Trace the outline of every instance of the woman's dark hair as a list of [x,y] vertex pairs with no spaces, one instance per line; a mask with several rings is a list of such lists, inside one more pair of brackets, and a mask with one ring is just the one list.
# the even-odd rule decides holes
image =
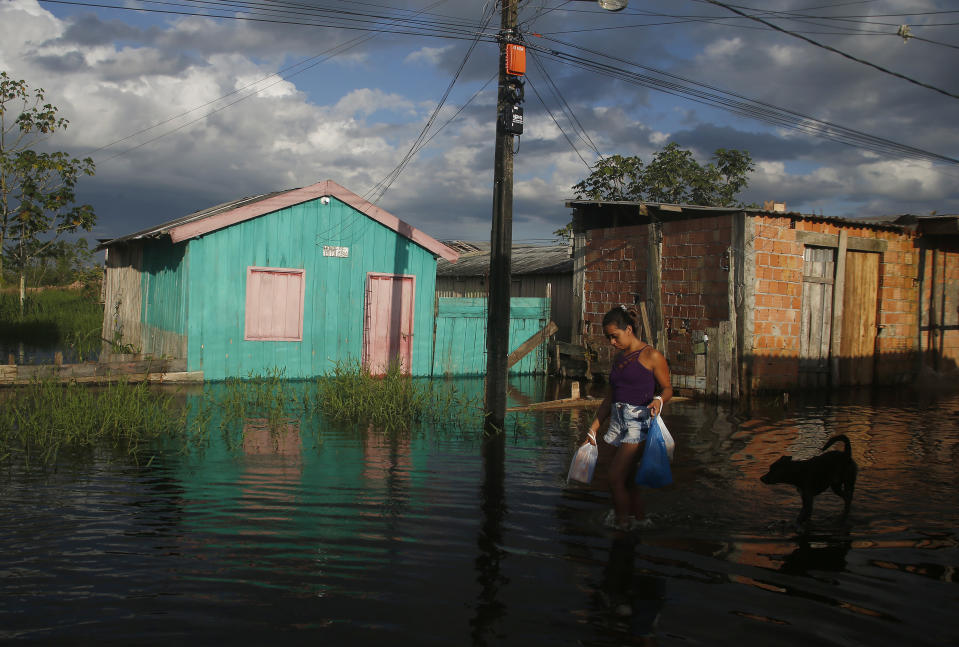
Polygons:
[[603,317],[602,324],[604,328],[608,325],[614,325],[621,330],[625,330],[627,326],[631,327],[634,334],[638,334],[638,329],[634,313],[631,312],[622,306],[618,306],[607,312]]

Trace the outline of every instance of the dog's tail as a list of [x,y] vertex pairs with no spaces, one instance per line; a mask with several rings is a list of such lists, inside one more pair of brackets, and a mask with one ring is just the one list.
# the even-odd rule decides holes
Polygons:
[[847,456],[851,454],[851,445],[848,437],[844,434],[841,434],[834,436],[827,441],[822,448],[821,451],[824,451],[837,442],[844,442],[845,446],[845,450],[844,452]]

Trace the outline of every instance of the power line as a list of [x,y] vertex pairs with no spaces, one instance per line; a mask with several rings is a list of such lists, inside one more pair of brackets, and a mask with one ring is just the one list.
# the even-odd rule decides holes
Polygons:
[[[471,39],[476,37],[476,32],[452,25],[440,25],[442,31],[429,31],[424,28],[413,27],[406,30],[337,23],[306,22],[301,20],[284,20],[272,18],[193,12],[168,9],[156,9],[67,0],[38,0],[39,2],[140,12],[201,17],[219,19],[292,25],[310,27],[323,27],[361,31],[377,32],[451,39]],[[180,6],[188,6],[181,3],[163,2],[159,0],[147,0],[157,4]],[[495,34],[480,34],[480,38],[495,43]]]
[[530,78],[527,75],[527,81],[548,114],[569,144],[572,149],[588,169],[592,168],[579,152],[577,148],[567,133],[559,123],[546,103],[541,96]]
[[[609,76],[631,84],[637,85],[706,105],[719,108],[757,120],[887,155],[954,164],[959,164],[959,160],[841,126],[804,114],[750,98],[607,54],[560,40],[543,37],[543,40],[554,42],[595,55],[589,58],[533,45],[528,45],[559,62]],[[628,71],[614,65],[606,64],[596,60],[597,56],[645,70],[652,74],[642,74]]]
[[856,57],[837,49],[819,42],[797,33],[785,29],[756,16],[745,13],[734,7],[716,0],[703,0],[703,1],[726,9],[732,12],[765,25],[775,30],[800,39],[849,59],[919,86],[924,87],[952,98],[959,99],[959,95],[953,93],[893,71],[860,58]]
[[[600,156],[600,151],[591,138],[552,79],[547,70],[533,50],[530,50],[530,57],[546,80],[554,95],[558,100],[562,109],[577,132],[578,137],[596,154]],[[551,118],[569,142],[579,157],[586,163],[574,145],[553,115],[528,76],[527,77],[531,86]]]
[[[479,41],[478,35],[470,45],[446,90],[418,136],[402,160],[386,177],[375,185],[367,192],[366,197],[375,204],[382,197],[403,171],[409,162],[419,149],[424,140],[426,135],[446,101],[455,84]],[[491,5],[483,25],[484,30],[495,14],[495,6]]]
[[[175,128],[107,158],[104,162],[110,161],[187,127],[253,96],[277,84],[312,68],[323,62],[374,38],[379,34],[375,33],[356,37],[343,43],[330,48],[319,54],[282,69],[278,72],[267,76],[206,103],[147,127],[92,151],[94,153],[108,148],[165,124],[169,123],[198,110],[241,92],[275,76],[280,78],[276,81],[247,94],[232,102],[220,107]],[[303,65],[310,61],[314,62],[285,77],[280,76],[284,72]],[[438,0],[432,4],[427,6],[423,11],[443,4],[446,0]]]
[[[613,60],[650,71],[657,76],[642,75],[564,52],[544,49],[544,54],[566,64],[604,74],[631,83],[722,109],[754,119],[884,154],[956,164],[959,160],[863,133],[745,97],[674,75],[555,39],[545,38],[552,41]],[[390,29],[390,25],[347,27],[378,33],[413,33],[408,31]],[[483,34],[485,28],[470,33],[474,43],[480,40],[494,41],[496,36]],[[115,7],[63,0],[40,0],[47,2],[127,9],[130,7]],[[450,34],[425,33],[432,37],[464,38]],[[316,24],[299,22],[294,24],[321,26]],[[233,19],[244,19],[236,16],[221,16]],[[413,35],[424,35],[424,31],[417,31]],[[235,102],[217,110],[234,105]]]

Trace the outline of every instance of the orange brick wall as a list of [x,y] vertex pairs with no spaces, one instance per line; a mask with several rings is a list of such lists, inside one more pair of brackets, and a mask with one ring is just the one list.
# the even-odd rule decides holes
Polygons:
[[586,323],[583,332],[588,345],[599,355],[598,360],[601,366],[607,366],[612,350],[603,334],[602,319],[608,310],[620,305],[632,306],[636,298],[635,293],[644,294],[647,262],[647,227],[644,225],[591,230],[587,237],[584,285],[584,319]]
[[[663,223],[661,285],[664,322],[668,337],[668,359],[673,376],[693,376],[696,370],[693,349],[693,332],[702,332],[728,319],[728,271],[720,268],[731,241],[732,216],[725,215]],[[591,230],[587,236],[584,289],[584,317],[588,324],[585,335],[591,348],[597,352],[599,366],[606,366],[612,350],[602,333],[602,318],[608,310],[619,305],[633,306],[636,293],[645,298],[646,275],[648,268],[647,227],[642,225]]]
[[799,368],[800,322],[804,245],[796,240],[796,231],[810,231],[835,235],[844,229],[849,236],[886,240],[886,251],[880,255],[877,324],[881,326],[877,341],[876,381],[880,383],[901,382],[915,370],[916,337],[915,332],[918,308],[917,256],[915,239],[911,234],[809,219],[795,220],[787,216],[765,214],[753,217],[755,262],[755,306],[753,312],[753,329],[751,383],[754,389],[785,389],[796,386]]
[[918,252],[915,239],[911,235],[892,232],[875,232],[876,237],[887,241],[886,251],[880,256],[879,275],[879,289],[877,321],[879,328],[876,344],[877,356],[875,367],[875,379],[877,383],[892,383],[901,382],[914,376],[916,368],[918,306],[919,295],[918,274]]
[[667,331],[668,358],[672,372],[676,375],[696,376],[697,372],[693,351],[694,333],[701,333],[729,319],[728,294],[728,252],[732,234],[732,215],[710,217],[664,223],[662,246],[662,290],[664,323]]
[[[799,230],[834,235],[843,230],[851,237],[885,240],[885,251],[880,254],[875,377],[877,383],[898,383],[914,377],[921,349],[927,365],[938,370],[954,370],[959,364],[959,244],[941,238],[932,243],[937,249],[919,249],[919,238],[908,232],[780,214],[751,213],[747,214],[746,249],[733,250],[734,259],[725,257],[733,241],[734,214],[670,221],[662,224],[661,300],[668,343],[667,356],[676,386],[692,386],[691,381],[677,381],[677,376],[701,377],[702,361],[695,356],[694,336],[730,319],[728,296],[729,266],[738,254],[745,254],[744,293],[746,300],[738,317],[744,332],[744,347],[739,350],[745,363],[744,387],[756,390],[792,389],[798,387],[804,244],[796,237]],[[647,225],[590,230],[587,234],[584,287],[585,337],[599,356],[598,369],[607,365],[611,350],[602,333],[601,322],[606,311],[621,304],[634,305],[637,295],[646,300]],[[922,350],[919,346],[920,304],[922,304]]]
[[804,245],[797,241],[791,218],[769,214],[750,217],[753,229],[754,273],[754,300],[752,314],[752,347],[743,350],[750,359],[751,386],[756,389],[785,389],[795,384],[798,378],[798,369]]

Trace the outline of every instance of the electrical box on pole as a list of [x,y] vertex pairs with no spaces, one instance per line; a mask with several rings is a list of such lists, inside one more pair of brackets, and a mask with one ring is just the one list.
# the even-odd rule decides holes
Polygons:
[[519,76],[524,75],[526,70],[526,53],[525,46],[509,42],[506,46],[506,72],[508,75]]
[[524,112],[521,106],[513,104],[507,104],[504,108],[501,118],[503,122],[503,127],[506,132],[511,135],[523,135],[523,130]]
[[511,135],[523,135],[524,112],[521,104],[524,100],[524,85],[520,76],[508,75],[502,90],[502,111],[500,115],[504,130]]

